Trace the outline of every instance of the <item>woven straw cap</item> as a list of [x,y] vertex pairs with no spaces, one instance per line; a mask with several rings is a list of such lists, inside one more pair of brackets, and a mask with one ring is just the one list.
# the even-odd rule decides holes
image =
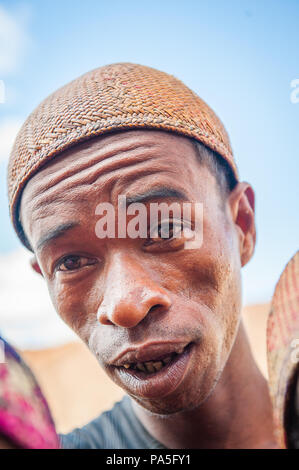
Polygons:
[[272,300],[271,309],[268,319],[267,330],[267,347],[268,361],[269,383],[270,393],[273,406],[276,437],[281,447],[287,447],[287,438],[285,428],[285,415],[289,397],[290,387],[293,383],[295,371],[298,370],[298,353],[296,353],[296,346],[298,350],[299,334],[299,250],[289,262],[283,272],[276,286],[274,295]]
[[10,209],[13,224],[22,242],[25,243],[18,218],[18,207],[21,194],[28,180],[47,162],[55,156],[76,143],[113,131],[136,129],[157,129],[174,132],[197,139],[223,157],[231,167],[238,180],[238,176],[228,136],[220,120],[205,102],[176,78],[163,72],[145,66],[127,63],[121,63],[101,67],[85,74],[56,91],[42,102],[28,117],[17,136],[11,154],[8,169],[8,189]]

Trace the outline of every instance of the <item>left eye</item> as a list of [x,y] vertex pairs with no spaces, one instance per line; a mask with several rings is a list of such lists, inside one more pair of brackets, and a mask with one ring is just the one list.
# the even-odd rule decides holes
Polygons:
[[64,271],[62,272],[70,271],[74,271],[86,266],[90,265],[95,264],[95,260],[85,257],[77,255],[72,255],[64,258],[62,260],[58,265],[57,267],[58,271]]
[[165,220],[167,221],[163,221],[158,225],[150,230],[150,238],[153,240],[161,239],[165,240],[169,240],[176,237],[180,235],[184,228],[184,223],[180,220],[174,221],[176,220]]

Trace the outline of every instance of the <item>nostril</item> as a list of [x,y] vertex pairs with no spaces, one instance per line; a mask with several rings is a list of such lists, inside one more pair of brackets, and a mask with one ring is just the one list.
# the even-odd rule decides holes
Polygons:
[[151,313],[156,311],[157,310],[161,310],[165,309],[165,305],[159,304],[157,304],[153,306],[149,309],[148,313]]
[[97,319],[100,324],[107,325],[113,325],[112,321],[109,318],[106,312],[101,310],[100,310],[97,315]]
[[98,321],[99,321],[100,324],[105,325],[113,325],[113,323],[106,317],[100,317]]

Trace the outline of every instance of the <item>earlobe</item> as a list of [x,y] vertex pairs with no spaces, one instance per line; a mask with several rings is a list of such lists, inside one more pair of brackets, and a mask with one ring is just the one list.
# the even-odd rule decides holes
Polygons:
[[43,274],[37,261],[35,256],[33,256],[30,260],[31,268],[32,266],[33,270],[42,276],[43,276]]
[[230,205],[234,223],[238,231],[239,238],[241,266],[246,265],[253,255],[256,241],[255,216],[255,200],[253,188],[248,183],[242,182],[237,185],[230,195]]

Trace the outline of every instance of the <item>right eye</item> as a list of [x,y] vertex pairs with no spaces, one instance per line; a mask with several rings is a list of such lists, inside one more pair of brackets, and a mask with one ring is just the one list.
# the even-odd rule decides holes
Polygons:
[[169,240],[173,238],[177,237],[182,233],[184,226],[183,221],[170,219],[171,220],[165,220],[160,223],[153,229],[151,231],[150,235],[152,240]]
[[86,266],[92,265],[96,263],[95,259],[88,258],[84,256],[76,255],[68,255],[70,256],[66,256],[58,263],[57,268],[57,270],[60,271],[65,272],[76,271]]
[[184,247],[186,241],[191,240],[194,236],[194,232],[190,224],[183,220],[179,219],[165,219],[155,226],[150,229],[150,233],[144,245],[145,251],[176,250],[180,249]]

